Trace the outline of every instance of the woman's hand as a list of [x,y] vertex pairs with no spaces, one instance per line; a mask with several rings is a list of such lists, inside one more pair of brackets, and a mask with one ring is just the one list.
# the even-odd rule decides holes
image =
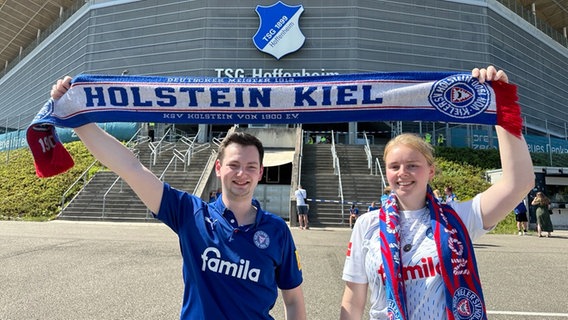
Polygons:
[[474,68],[472,71],[472,76],[478,79],[480,83],[484,83],[486,81],[502,81],[506,83],[509,82],[507,74],[502,70],[498,70],[493,66],[490,65],[486,68]]

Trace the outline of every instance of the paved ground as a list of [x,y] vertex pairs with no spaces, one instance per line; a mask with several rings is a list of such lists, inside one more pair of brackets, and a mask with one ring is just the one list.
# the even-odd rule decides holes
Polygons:
[[[12,222],[0,222],[0,320],[51,319],[55,320],[82,319],[178,319],[182,288],[181,277],[181,261],[176,236],[163,224],[95,223],[54,221],[46,223]],[[490,319],[568,319],[568,231],[557,231],[551,239],[532,236],[487,235],[475,244]],[[344,284],[340,279],[346,246],[350,233],[349,229],[320,229],[304,230],[292,229],[302,257],[305,278],[304,290],[308,306],[308,319],[337,319]],[[282,304],[279,300],[272,315],[277,319],[283,319]]]

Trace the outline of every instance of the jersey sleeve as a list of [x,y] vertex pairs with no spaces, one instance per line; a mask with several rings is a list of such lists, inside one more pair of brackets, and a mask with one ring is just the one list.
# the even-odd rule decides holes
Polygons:
[[452,202],[449,204],[458,214],[467,229],[471,239],[473,241],[479,238],[483,235],[492,230],[494,227],[487,229],[483,229],[483,223],[481,213],[481,209],[480,204],[481,194],[477,194],[472,200],[461,202]]
[[365,270],[365,259],[364,238],[365,230],[368,230],[370,225],[371,215],[363,214],[356,222],[352,231],[351,237],[347,247],[346,257],[344,265],[342,279],[345,281],[364,284],[368,283],[368,281]]
[[193,213],[195,208],[197,208],[202,200],[183,191],[173,188],[168,184],[164,182],[164,189],[159,211],[155,216],[159,220],[167,225],[177,234],[179,234],[179,229],[187,222],[195,224],[195,221]]
[[282,239],[282,260],[280,265],[276,269],[276,281],[279,288],[283,290],[287,290],[295,288],[303,282],[302,269],[300,257],[289,228],[283,223],[284,225],[282,229],[284,231]]

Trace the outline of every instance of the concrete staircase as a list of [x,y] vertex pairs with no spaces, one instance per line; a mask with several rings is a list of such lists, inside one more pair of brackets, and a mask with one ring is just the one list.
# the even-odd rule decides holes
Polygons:
[[[344,202],[342,207],[339,195],[339,181],[338,176],[334,174],[331,145],[327,144],[316,144],[312,145],[304,145],[302,161],[302,172],[301,183],[308,193],[308,198],[316,201],[309,201],[310,209],[310,223],[314,226],[348,226],[349,209],[352,202],[357,203],[361,212],[366,212],[367,208],[372,201],[379,201],[382,192],[380,176],[372,175],[367,163],[366,154],[362,145],[336,145],[336,151],[339,157],[343,190]],[[383,145],[372,145],[371,150],[373,158],[382,156]]]
[[[117,180],[117,175],[109,171],[99,171],[95,175],[82,190],[59,215],[58,219],[65,220],[125,221],[139,222],[144,221],[156,221],[146,207],[138,198],[129,186],[120,179],[110,190],[104,200],[104,196],[111,186]],[[197,182],[203,172],[212,150],[208,148],[193,155],[191,159],[191,163],[186,172],[183,171],[183,164],[178,159],[176,172],[171,165],[164,177],[164,181],[168,182],[172,187],[193,192]],[[173,154],[173,148],[159,155],[155,165],[150,166],[151,160],[151,153],[148,143],[138,145],[140,161],[153,171],[157,176],[161,175],[171,159]]]

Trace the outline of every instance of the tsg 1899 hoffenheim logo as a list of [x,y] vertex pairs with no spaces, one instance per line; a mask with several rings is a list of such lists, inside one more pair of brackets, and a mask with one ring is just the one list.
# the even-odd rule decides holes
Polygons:
[[486,84],[481,84],[477,79],[465,74],[461,74],[442,79],[434,83],[429,94],[429,102],[439,111],[453,118],[465,119],[474,117],[484,112],[489,107],[491,100],[491,92]]
[[258,31],[253,37],[253,41],[255,45],[259,50],[270,54],[279,59],[283,56],[299,49],[305,43],[305,37],[300,30],[299,25],[299,16],[303,13],[304,9],[302,5],[294,6],[290,6],[279,1],[271,6],[257,6],[256,11],[260,19],[260,25]]

